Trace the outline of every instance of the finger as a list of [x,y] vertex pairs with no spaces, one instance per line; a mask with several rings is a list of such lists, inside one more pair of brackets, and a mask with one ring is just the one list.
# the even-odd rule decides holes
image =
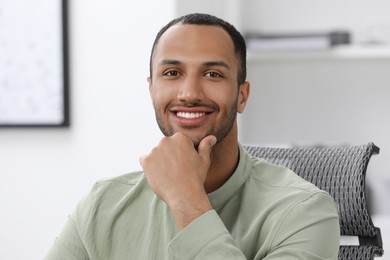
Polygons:
[[198,147],[198,152],[201,158],[204,160],[206,159],[209,160],[211,151],[213,146],[216,144],[217,140],[215,136],[211,135],[209,135],[202,139]]

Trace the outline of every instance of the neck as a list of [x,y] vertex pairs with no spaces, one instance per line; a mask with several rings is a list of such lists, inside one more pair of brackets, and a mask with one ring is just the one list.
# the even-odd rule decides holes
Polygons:
[[211,154],[211,162],[204,186],[207,193],[211,193],[219,188],[229,179],[236,169],[238,164],[239,158],[239,152],[237,136],[237,127],[238,126],[234,125],[231,132],[221,141],[216,144],[213,148]]

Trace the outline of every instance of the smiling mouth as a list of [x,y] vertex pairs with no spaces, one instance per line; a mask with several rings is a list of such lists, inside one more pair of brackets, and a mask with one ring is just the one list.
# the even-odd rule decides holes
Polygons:
[[204,112],[198,112],[194,113],[190,112],[178,112],[175,114],[179,117],[183,118],[192,119],[199,118],[207,114]]

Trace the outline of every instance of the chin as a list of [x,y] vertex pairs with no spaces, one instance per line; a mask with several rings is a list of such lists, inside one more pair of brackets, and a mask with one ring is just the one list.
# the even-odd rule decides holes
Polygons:
[[201,136],[203,137],[190,137],[191,140],[195,148],[198,149],[198,147],[201,141],[205,136]]

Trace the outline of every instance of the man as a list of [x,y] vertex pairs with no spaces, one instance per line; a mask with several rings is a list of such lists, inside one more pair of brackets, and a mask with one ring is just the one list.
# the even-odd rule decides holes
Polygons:
[[337,259],[339,243],[339,226],[337,212],[330,196],[286,169],[249,156],[237,141],[237,113],[243,112],[249,95],[249,84],[246,80],[246,50],[244,38],[231,25],[213,16],[202,14],[191,14],[172,21],[159,32],[152,49],[150,60],[149,88],[159,126],[165,136],[149,154],[141,157],[140,162],[144,171],[98,182],[89,194],[79,204],[45,259],[213,259]]

